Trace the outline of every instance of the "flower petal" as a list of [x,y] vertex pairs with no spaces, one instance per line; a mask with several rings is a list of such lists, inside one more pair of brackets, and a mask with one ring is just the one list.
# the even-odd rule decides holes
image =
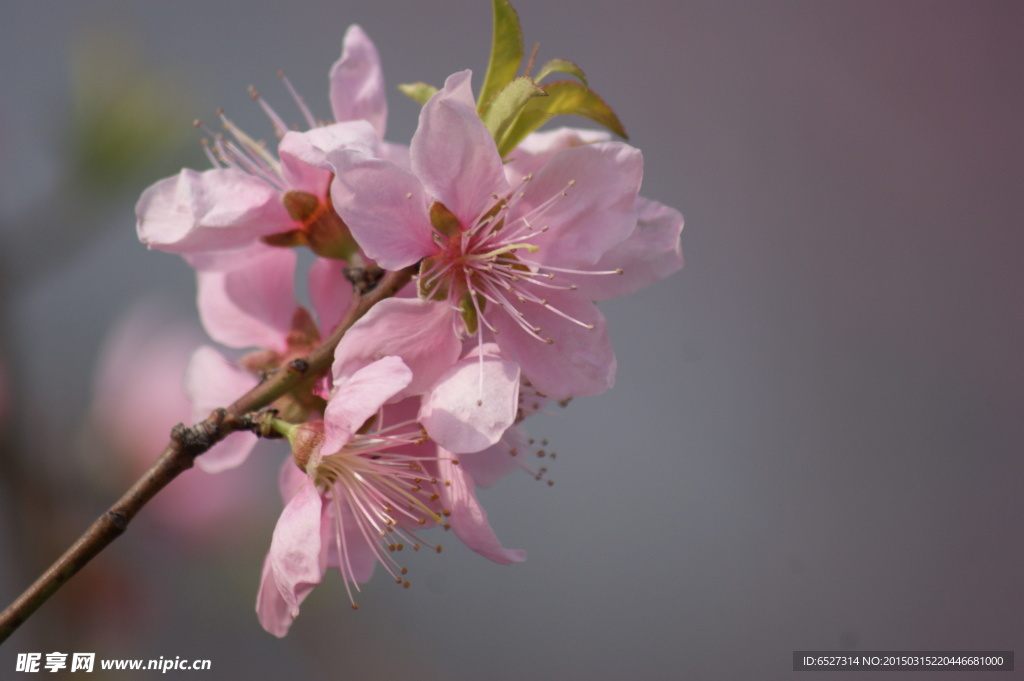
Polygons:
[[384,82],[379,55],[374,44],[358,25],[351,25],[345,33],[341,57],[332,67],[330,73],[330,96],[333,114],[336,121],[366,120],[374,127],[378,140],[383,140],[386,128],[387,108]]
[[304,132],[288,131],[281,140],[278,150],[282,166],[282,173],[290,188],[307,192],[319,197],[326,197],[331,177],[331,167],[327,159],[328,153],[344,149],[354,150],[376,157],[378,141],[375,130],[366,121],[358,120],[317,127]]
[[608,390],[614,382],[616,359],[607,335],[605,318],[592,302],[582,297],[569,294],[552,295],[548,296],[548,303],[566,315],[594,328],[586,328],[538,305],[526,308],[526,320],[541,328],[540,335],[554,342],[546,343],[528,335],[504,310],[488,311],[488,318],[498,330],[495,337],[503,355],[519,363],[525,376],[538,391],[554,399],[600,394]]
[[210,337],[229,348],[262,347],[281,352],[286,349],[286,339],[297,304],[294,295],[294,274],[297,254],[291,249],[262,247],[262,253],[235,269],[224,271],[197,271],[198,305],[201,321]]
[[675,209],[641,197],[638,201],[639,217],[636,227],[628,238],[608,251],[593,267],[598,271],[610,271],[619,268],[624,272],[620,275],[566,275],[578,288],[580,294],[592,300],[601,300],[631,294],[656,282],[681,269],[683,265],[680,238],[683,227],[683,215]]
[[341,379],[335,376],[335,390],[325,410],[324,416],[326,435],[321,451],[328,455],[342,448],[351,438],[354,433],[390,399],[407,387],[412,378],[412,372],[399,357],[388,356],[359,369],[347,378]]
[[538,172],[553,155],[562,150],[587,144],[612,140],[612,135],[605,131],[582,129],[564,127],[548,131],[536,132],[529,135],[514,149],[505,165],[506,175],[509,179],[510,183],[514,184],[524,175]]
[[456,453],[478,452],[497,443],[516,417],[520,376],[519,365],[498,356],[481,356],[462,359],[447,370],[424,397],[418,418],[431,437],[448,451]]
[[538,261],[561,266],[593,265],[608,250],[625,239],[634,229],[636,222],[636,201],[642,177],[642,158],[639,150],[619,142],[601,142],[566,149],[554,155],[521,189],[523,195],[510,205],[506,224],[511,225],[518,219],[526,220],[536,228],[549,227],[546,231],[536,233],[531,242],[541,247],[534,257]]
[[500,564],[508,564],[525,561],[526,555],[523,550],[504,549],[487,520],[487,514],[475,496],[473,479],[467,471],[463,470],[461,465],[452,465],[452,456],[439,448],[439,466],[442,478],[451,483],[442,487],[445,497],[445,507],[452,512],[448,519],[453,531],[465,545],[474,551]]
[[280,638],[286,635],[294,618],[288,605],[277,586],[269,554],[264,562],[256,604],[256,610],[260,623],[267,632]]
[[460,465],[472,478],[478,487],[489,488],[513,471],[523,468],[522,461],[530,447],[528,438],[518,426],[514,425],[507,430],[498,443],[472,455],[460,457]]
[[429,302],[413,299],[391,298],[378,303],[346,333],[336,349],[333,373],[336,385],[353,375],[357,370],[382,357],[392,355],[400,357],[412,371],[413,379],[400,396],[405,397],[424,393],[458,358],[461,351],[461,344],[452,327],[454,314],[445,302]]
[[438,248],[431,238],[434,232],[429,219],[429,201],[419,180],[410,172],[392,163],[349,150],[340,150],[327,155],[335,171],[335,178],[331,185],[331,194],[335,209],[348,226],[353,236],[363,250],[383,268],[394,270],[404,268],[435,252]]
[[328,336],[348,310],[352,294],[352,284],[345,275],[346,263],[340,260],[324,258],[316,258],[309,270],[308,279],[309,296],[317,316],[322,337]]
[[464,229],[470,227],[494,202],[494,195],[504,195],[508,190],[501,158],[491,134],[477,113],[470,86],[471,72],[467,70],[449,76],[443,89],[437,92],[421,110],[418,127],[411,141],[410,155],[413,172],[419,177],[430,196],[445,205],[460,221]]
[[199,172],[185,168],[177,175],[157,182],[144,191],[136,206],[137,232],[140,240],[150,248],[179,253],[237,248],[250,243],[259,237],[291,228],[293,222],[280,202],[281,192],[267,182],[232,168],[217,168]]
[[298,614],[301,602],[313,587],[322,580],[323,572],[321,561],[321,518],[322,500],[312,481],[308,480],[285,506],[274,530],[268,557],[274,580],[292,618]]

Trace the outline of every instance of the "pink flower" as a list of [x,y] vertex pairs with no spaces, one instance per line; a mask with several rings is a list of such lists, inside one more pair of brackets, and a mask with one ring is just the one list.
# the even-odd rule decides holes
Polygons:
[[[354,593],[370,576],[379,562],[397,583],[408,587],[407,570],[395,557],[406,548],[417,550],[424,546],[440,551],[440,546],[426,543],[418,533],[434,525],[450,526],[470,548],[501,564],[525,560],[523,552],[504,549],[489,526],[486,515],[475,497],[473,479],[449,453],[427,444],[424,432],[415,419],[417,400],[409,399],[390,404],[413,380],[412,373],[398,357],[385,357],[360,369],[345,381],[338,380],[322,421],[305,424],[289,431],[298,467],[287,461],[280,480],[286,504],[274,532],[257,601],[257,612],[263,626],[278,637],[286,634],[302,602],[330,566],[341,571],[352,606],[357,607]],[[485,454],[478,467],[487,470],[494,467]]]
[[607,338],[604,318],[590,299],[578,290],[577,280],[584,277],[614,279],[618,269],[601,269],[600,260],[633,232],[637,223],[636,201],[642,174],[642,160],[638,150],[621,143],[599,142],[566,148],[548,157],[537,171],[509,180],[492,137],[477,114],[469,84],[469,71],[453,74],[424,107],[410,149],[411,171],[351,147],[326,152],[336,174],[331,190],[335,206],[363,250],[385,268],[398,269],[423,260],[419,282],[421,297],[461,311],[462,332],[492,335],[503,356],[521,365],[524,374],[543,392],[558,398],[602,393],[614,380],[615,358]]
[[[404,573],[391,554],[409,539],[408,524],[423,526],[442,522],[435,485],[417,458],[403,450],[424,440],[422,431],[415,422],[379,423],[367,430],[362,426],[411,380],[411,373],[399,359],[391,356],[369,365],[338,386],[326,410],[324,421],[292,429],[290,436],[305,474],[289,461],[282,475],[282,493],[287,503],[275,529],[257,603],[261,623],[270,632],[283,637],[312,586],[320,582],[327,566],[337,567],[343,575],[351,602],[356,606],[352,591],[369,578],[376,562],[380,562],[399,583]],[[299,444],[297,437],[309,440]]]
[[[98,449],[109,457],[95,464],[104,471],[100,479],[116,486],[135,479],[149,467],[167,443],[173,425],[189,421],[191,408],[181,383],[181,377],[191,353],[201,336],[197,329],[181,324],[168,324],[166,317],[149,305],[143,309],[134,310],[116,327],[105,344],[97,369],[91,413],[91,421],[98,440]],[[151,501],[147,513],[169,537],[186,547],[214,549],[224,546],[223,528],[230,525],[240,531],[250,529],[254,516],[253,469],[215,478],[202,471],[187,472]]]
[[[290,131],[280,116],[260,99],[281,140],[276,157],[221,115],[231,139],[212,134],[213,143],[205,147],[214,169],[199,172],[185,168],[178,175],[157,182],[143,193],[136,207],[138,237],[151,248],[186,254],[242,248],[262,237],[283,245],[309,244],[318,254],[346,258],[352,247],[351,238],[333,210],[328,195],[330,172],[322,169],[324,150],[350,146],[375,154],[383,137],[387,109],[379,60],[375,47],[359,26],[351,26],[345,34],[342,56],[331,70],[330,97],[336,124],[319,125],[301,99],[292,91],[311,130],[302,133]],[[391,158],[401,159],[403,153],[397,147],[387,146]]]

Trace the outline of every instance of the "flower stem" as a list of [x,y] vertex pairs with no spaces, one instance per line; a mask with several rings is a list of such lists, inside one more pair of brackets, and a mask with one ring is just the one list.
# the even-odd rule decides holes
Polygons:
[[153,466],[142,475],[121,498],[93,523],[79,539],[16,600],[0,614],[0,644],[4,641],[62,586],[93,558],[125,531],[129,523],[143,506],[182,472],[192,467],[196,458],[231,433],[247,427],[245,416],[266,406],[293,388],[305,378],[327,370],[331,365],[335,348],[346,331],[376,303],[395,294],[411,280],[415,267],[389,272],[371,288],[357,286],[348,313],[326,340],[305,358],[294,360],[242,396],[227,408],[217,409],[207,419],[188,428],[181,424],[172,429],[170,441]]

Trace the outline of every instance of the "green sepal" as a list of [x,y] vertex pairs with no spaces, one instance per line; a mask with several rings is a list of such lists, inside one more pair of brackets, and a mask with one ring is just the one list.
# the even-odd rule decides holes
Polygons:
[[500,154],[503,158],[509,153],[528,135],[539,128],[553,116],[568,114],[583,116],[607,128],[621,137],[627,137],[624,127],[612,109],[594,92],[579,82],[573,81],[559,81],[544,86],[544,90],[548,93],[548,97],[531,99],[524,105],[518,118],[509,128],[498,144]]
[[501,140],[529,100],[535,97],[546,97],[547,93],[529,77],[518,77],[511,81],[497,93],[482,114],[482,119],[496,141]]
[[573,76],[579,79],[583,85],[587,85],[587,80],[585,74],[580,66],[568,60],[560,59],[552,59],[543,65],[541,69],[535,77],[535,80],[539,83],[547,76],[553,73],[565,73]]
[[400,84],[397,86],[400,91],[418,103],[422,106],[438,91],[438,87],[422,82],[416,82],[414,83]]
[[523,55],[523,45],[521,29],[517,14],[507,0],[493,0],[493,34],[491,55],[484,81],[478,100],[478,111],[482,116],[489,106],[491,99],[516,77]]
[[282,202],[290,217],[295,221],[300,222],[304,222],[310,219],[316,212],[319,207],[320,201],[316,195],[307,192],[296,190],[290,190],[285,193],[282,198]]
[[465,324],[468,334],[472,335],[477,333],[479,322],[477,312],[469,293],[465,293],[462,297],[460,304],[461,314]]
[[436,255],[425,258],[420,262],[419,269],[419,275],[416,280],[417,284],[417,295],[421,300],[444,301],[448,299],[449,289],[447,278],[442,278],[431,291],[426,288],[427,275],[437,262],[440,256]]
[[303,246],[309,246],[309,242],[307,238],[306,232],[301,229],[293,229],[288,231],[266,235],[258,238],[263,243],[274,247],[291,248]]
[[451,237],[461,231],[461,225],[458,218],[442,203],[436,201],[431,204],[429,211],[429,217],[431,224],[438,233],[446,237]]

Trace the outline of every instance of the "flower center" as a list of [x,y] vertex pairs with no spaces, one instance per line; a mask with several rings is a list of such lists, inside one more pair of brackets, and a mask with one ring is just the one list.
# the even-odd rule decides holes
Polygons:
[[309,462],[307,470],[331,509],[333,537],[338,554],[338,562],[353,608],[358,608],[352,589],[359,590],[350,556],[352,540],[362,541],[398,584],[408,588],[407,569],[398,563],[393,555],[408,546],[417,552],[422,545],[440,552],[441,546],[422,541],[415,529],[435,525],[448,526],[445,519],[449,512],[440,505],[442,482],[435,476],[436,458],[410,452],[408,445],[422,445],[426,438],[421,428],[411,421],[370,434],[358,434],[339,451]]
[[420,270],[419,289],[421,297],[438,300],[447,299],[453,307],[461,311],[468,333],[481,333],[484,326],[493,333],[499,332],[488,318],[492,310],[502,310],[526,333],[541,342],[553,343],[540,326],[528,319],[538,306],[586,329],[593,329],[594,325],[582,321],[561,310],[547,299],[550,293],[575,291],[577,287],[571,280],[571,275],[596,275],[621,274],[622,270],[596,271],[556,266],[557,254],[546,253],[543,257],[535,257],[542,248],[534,240],[549,229],[544,218],[556,203],[569,197],[576,180],[569,180],[563,189],[515,219],[508,219],[511,209],[525,197],[524,187],[533,179],[532,174],[523,177],[520,185],[506,196],[494,196],[491,206],[468,228],[450,221],[455,218],[445,207],[435,203],[431,210],[431,220],[435,227],[434,239],[439,251],[424,260]]

